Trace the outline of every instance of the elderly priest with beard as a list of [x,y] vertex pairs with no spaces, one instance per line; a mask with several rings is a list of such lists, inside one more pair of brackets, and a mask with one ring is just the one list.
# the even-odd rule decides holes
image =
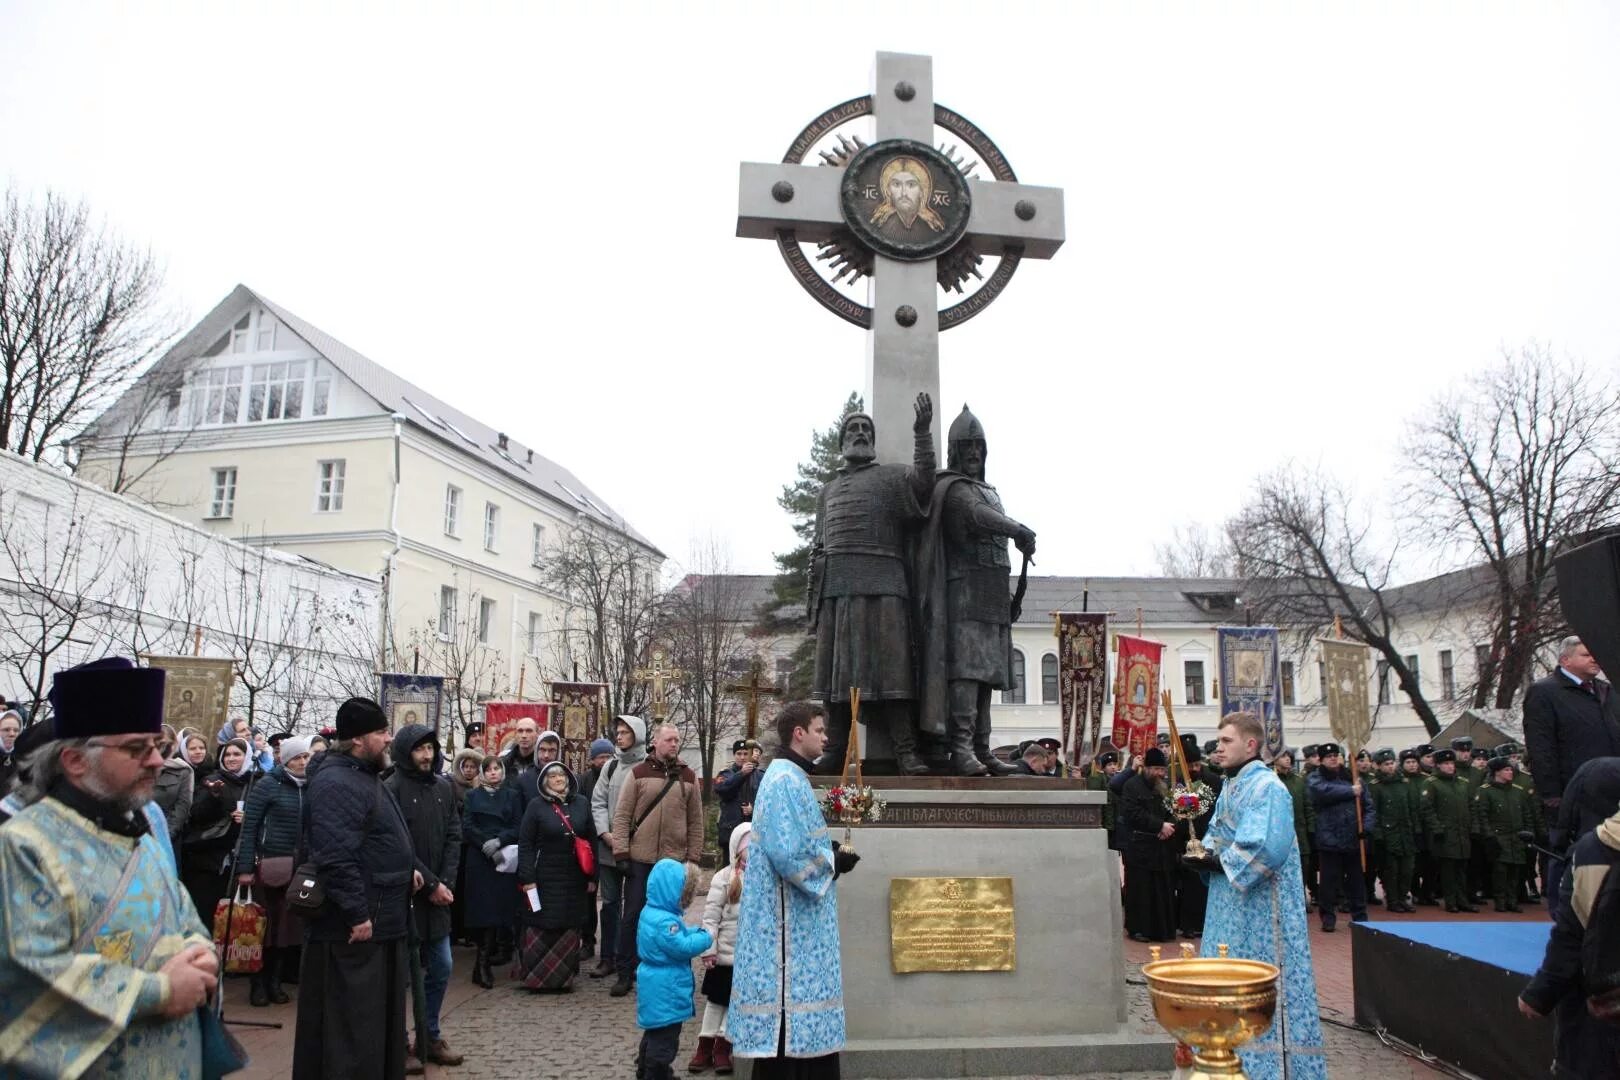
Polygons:
[[1226,944],[1234,957],[1263,961],[1279,967],[1277,1011],[1271,1029],[1239,1050],[1245,1072],[1254,1080],[1327,1077],[1306,920],[1305,899],[1296,833],[1293,797],[1282,781],[1258,758],[1265,734],[1255,714],[1238,712],[1222,718],[1214,761],[1228,774],[1204,840],[1208,854],[1201,859],[1188,856],[1183,862],[1205,872],[1209,885],[1202,955],[1213,956]]
[[216,985],[217,963],[209,937],[178,877],[164,814],[150,799],[164,759],[160,750],[165,672],[109,657],[55,674],[50,694],[55,738],[32,753],[22,800],[28,804],[0,829],[0,1057],[6,1077],[200,1077],[202,1064],[198,1011]]

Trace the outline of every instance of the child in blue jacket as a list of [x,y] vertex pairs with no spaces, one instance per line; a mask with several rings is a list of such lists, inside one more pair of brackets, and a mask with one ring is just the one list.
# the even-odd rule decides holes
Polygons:
[[673,1063],[678,1053],[681,1024],[695,1015],[692,960],[712,947],[712,936],[702,928],[685,926],[683,913],[695,894],[697,879],[696,866],[689,869],[676,860],[664,858],[652,867],[646,887],[646,901],[637,927],[637,1022],[643,1033],[637,1060],[636,1080],[673,1080]]

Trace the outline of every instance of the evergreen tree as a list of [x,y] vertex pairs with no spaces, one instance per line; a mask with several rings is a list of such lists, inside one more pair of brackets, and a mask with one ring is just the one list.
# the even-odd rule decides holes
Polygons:
[[[771,598],[757,615],[760,634],[784,634],[804,631],[811,551],[814,537],[817,505],[823,486],[836,475],[842,464],[839,429],[845,415],[864,410],[863,398],[852,392],[831,427],[813,434],[809,459],[797,465],[798,480],[784,487],[777,503],[790,515],[799,543],[790,551],[775,555],[778,570]],[[787,690],[789,697],[798,698],[808,695],[814,667],[814,640],[806,637],[794,652],[794,668]]]

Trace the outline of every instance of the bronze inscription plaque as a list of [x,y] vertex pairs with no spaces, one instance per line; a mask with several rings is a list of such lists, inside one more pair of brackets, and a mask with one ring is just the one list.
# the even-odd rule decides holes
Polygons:
[[924,877],[891,879],[890,904],[892,970],[896,973],[931,972],[1008,971],[1017,969],[1012,877]]

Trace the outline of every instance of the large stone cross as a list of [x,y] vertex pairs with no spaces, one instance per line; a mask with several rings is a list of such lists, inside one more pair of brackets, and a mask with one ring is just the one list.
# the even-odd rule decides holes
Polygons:
[[821,242],[849,232],[872,257],[869,289],[871,316],[867,355],[867,402],[877,426],[877,460],[908,464],[912,458],[912,404],[921,390],[940,403],[938,348],[940,327],[936,259],[963,239],[979,255],[1050,258],[1065,240],[1062,189],[966,178],[934,145],[935,108],[930,56],[878,52],[874,69],[869,111],[874,115],[876,141],[836,168],[820,165],[743,163],[741,167],[737,236],[772,240],[789,231],[796,241]]

